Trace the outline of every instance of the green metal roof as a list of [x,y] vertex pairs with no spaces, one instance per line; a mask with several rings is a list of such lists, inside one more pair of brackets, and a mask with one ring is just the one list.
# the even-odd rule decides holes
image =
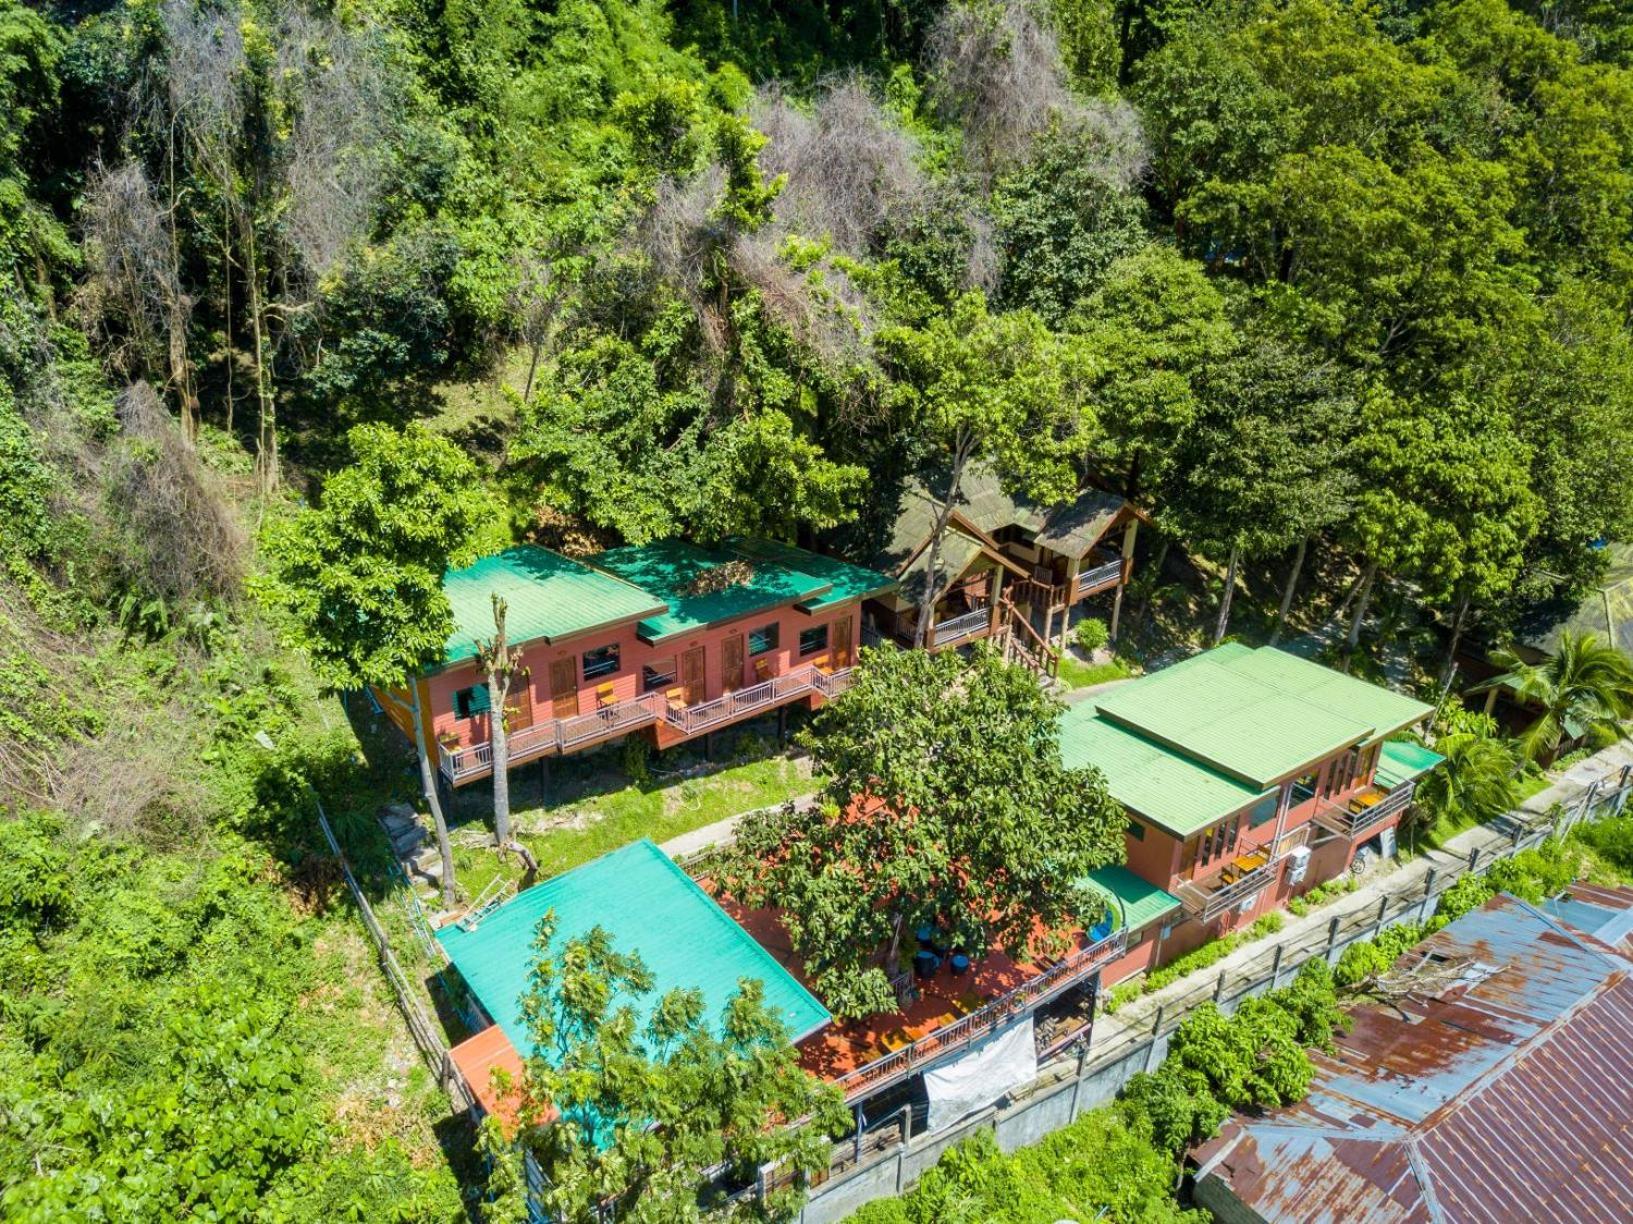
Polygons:
[[524,891],[484,918],[473,932],[449,926],[435,935],[484,1009],[523,1056],[533,1045],[518,1001],[530,982],[535,931],[547,911],[554,911],[556,925],[550,952],[558,953],[565,942],[600,925],[620,952],[638,953],[653,976],[654,990],[632,1003],[642,1024],[662,995],[676,988],[701,990],[708,1019],[714,1025],[742,979],[757,979],[764,984],[766,1005],[783,1019],[793,1040],[804,1037],[831,1020],[828,1011],[716,904],[712,898],[648,839],[631,844]]
[[1068,767],[1095,766],[1104,777],[1110,794],[1124,807],[1182,838],[1258,801],[1265,792],[1099,715],[1090,701],[1068,707],[1058,727],[1062,759]]
[[476,656],[476,642],[492,639],[494,630],[491,595],[497,593],[507,601],[507,635],[512,643],[565,637],[606,624],[616,623],[662,611],[663,602],[619,579],[542,548],[523,544],[444,575],[443,588],[452,608],[455,627],[445,650],[445,662],[451,664]]
[[895,588],[897,582],[889,576],[836,558],[815,553],[779,542],[761,539],[736,538],[727,543],[731,550],[751,560],[768,561],[822,580],[830,585],[826,592],[800,602],[798,606],[804,611],[815,613],[852,601],[877,595]]
[[730,551],[708,549],[680,540],[667,540],[641,546],[627,546],[603,552],[592,559],[595,565],[660,598],[667,607],[642,620],[637,631],[643,639],[654,642],[776,607],[824,596],[832,589],[829,580],[766,560],[748,558],[753,572],[747,580],[713,592],[690,594],[691,585],[704,573],[739,557]]
[[1443,762],[1446,758],[1421,745],[1406,741],[1387,741],[1381,746],[1379,759],[1375,774],[1375,783],[1386,789],[1392,789],[1431,770]]
[[1121,865],[1110,865],[1093,870],[1082,880],[1083,884],[1107,897],[1116,916],[1114,929],[1138,930],[1181,907],[1180,900]]
[[1233,645],[1204,653],[1101,695],[1095,703],[1100,715],[1125,725],[1146,738],[1168,744],[1203,763],[1262,788],[1353,743],[1372,742],[1430,714],[1433,708],[1413,699],[1269,647],[1254,649]]

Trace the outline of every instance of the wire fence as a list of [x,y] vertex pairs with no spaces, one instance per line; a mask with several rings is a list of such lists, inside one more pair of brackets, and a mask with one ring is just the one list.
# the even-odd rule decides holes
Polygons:
[[394,953],[387,933],[359,884],[329,821],[319,796],[314,789],[312,795],[320,828],[339,866],[358,911],[376,946],[378,962],[392,988],[398,1007],[422,1056],[447,1093],[456,1114],[468,1111],[476,1099],[470,1087],[451,1059],[439,1025],[427,1015],[419,995]]
[[1035,1081],[948,1129],[927,1134],[915,1128],[915,1114],[905,1107],[866,1134],[855,1135],[833,1147],[828,1171],[815,1180],[797,1224],[826,1224],[843,1219],[868,1201],[902,1193],[950,1147],[981,1128],[993,1128],[1004,1151],[1034,1143],[1091,1109],[1111,1101],[1135,1073],[1154,1070],[1166,1054],[1168,1040],[1194,1008],[1210,1002],[1229,1013],[1243,1000],[1287,984],[1304,964],[1317,956],[1334,963],[1356,941],[1375,939],[1385,928],[1407,921],[1421,922],[1432,916],[1442,893],[1470,874],[1483,875],[1498,863],[1580,825],[1624,812],[1633,791],[1633,767],[1624,767],[1537,820],[1515,812],[1492,825],[1493,837],[1459,862],[1432,868],[1419,880],[1333,915],[1324,927],[1266,947],[1245,962],[1209,977],[1177,995],[1165,994],[1148,1017],[1102,1042],[1082,1044],[1043,1066]]

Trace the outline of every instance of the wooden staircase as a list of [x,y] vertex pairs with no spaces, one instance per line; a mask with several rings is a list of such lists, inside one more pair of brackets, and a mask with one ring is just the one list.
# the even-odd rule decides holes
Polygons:
[[1004,597],[1000,601],[1002,650],[1006,660],[1024,665],[1038,675],[1052,680],[1057,677],[1061,658],[1060,651],[1044,639],[1010,599]]

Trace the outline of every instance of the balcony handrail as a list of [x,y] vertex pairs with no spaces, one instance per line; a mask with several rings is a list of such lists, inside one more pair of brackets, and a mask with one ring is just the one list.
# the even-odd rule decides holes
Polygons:
[[1349,806],[1353,799],[1338,803],[1328,800],[1323,801],[1312,816],[1312,820],[1330,831],[1352,837],[1380,823],[1385,819],[1405,810],[1411,803],[1415,794],[1415,780],[1409,780],[1388,791],[1380,801],[1358,811],[1351,810]]
[[1267,861],[1224,886],[1211,890],[1202,882],[1191,880],[1178,885],[1178,894],[1193,912],[1204,920],[1208,920],[1272,883],[1282,864],[1293,852],[1308,841],[1309,825],[1301,825],[1260,848],[1268,855]]
[[1076,588],[1079,593],[1085,592],[1088,588],[1098,586],[1109,580],[1121,580],[1124,562],[1120,559],[1100,564],[1079,573],[1077,577]]
[[818,674],[814,665],[806,664],[789,672],[771,677],[752,686],[724,694],[716,699],[677,708],[665,707],[663,716],[668,723],[688,734],[693,734],[706,728],[760,708],[764,708],[817,687],[814,677]]
[[1002,1021],[1029,1008],[1037,1007],[1121,953],[1126,945],[1126,931],[1116,931],[1056,962],[1042,973],[982,1007],[918,1039],[903,1048],[856,1069],[834,1081],[848,1099],[908,1075],[925,1062],[966,1046],[995,1030]]
[[993,609],[989,607],[962,614],[948,620],[933,623],[930,629],[930,642],[934,645],[946,645],[972,636],[992,624]]
[[661,694],[647,693],[632,699],[608,704],[591,711],[556,720],[557,746],[562,751],[599,739],[651,724],[662,717],[663,705]]

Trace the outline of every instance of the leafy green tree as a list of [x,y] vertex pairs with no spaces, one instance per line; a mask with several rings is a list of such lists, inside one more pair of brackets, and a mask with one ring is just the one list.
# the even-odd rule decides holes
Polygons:
[[1633,662],[1621,651],[1591,634],[1566,630],[1551,655],[1540,663],[1528,663],[1510,648],[1500,649],[1492,658],[1503,671],[1470,691],[1508,688],[1520,702],[1540,706],[1540,712],[1518,738],[1523,756],[1532,761],[1551,757],[1564,741],[1588,738],[1596,742],[1610,742],[1625,736],[1627,720],[1633,716]]
[[287,641],[308,656],[321,683],[333,692],[371,686],[408,691],[422,789],[435,824],[442,858],[444,903],[451,906],[456,897],[451,848],[426,742],[425,719],[417,679],[425,669],[440,664],[454,622],[441,582],[446,569],[468,564],[500,544],[501,520],[473,462],[448,441],[415,426],[403,431],[371,425],[355,427],[347,436],[353,463],[324,482],[320,503],[268,522],[263,541],[271,571],[256,589],[266,603],[282,616]]
[[1360,485],[1345,533],[1364,566],[1348,634],[1348,647],[1355,648],[1379,570],[1416,581],[1425,599],[1460,599],[1459,622],[1471,601],[1490,599],[1516,577],[1542,510],[1528,483],[1528,453],[1499,411],[1478,400],[1399,399],[1373,387],[1366,398],[1354,454]]
[[1077,311],[1068,326],[1082,337],[1092,380],[1089,393],[1096,410],[1098,430],[1084,449],[1121,474],[1125,495],[1136,499],[1149,488],[1166,489],[1173,469],[1175,448],[1201,408],[1197,380],[1208,366],[1225,361],[1237,342],[1222,294],[1207,278],[1201,265],[1164,246],[1151,245],[1112,264],[1101,285]]
[[[546,1178],[543,1202],[555,1220],[594,1224],[609,1207],[622,1219],[660,1224],[701,1219],[713,1204],[709,1187],[720,1171],[736,1183],[750,1182],[766,1164],[784,1165],[803,1175],[827,1166],[827,1137],[841,1132],[847,1120],[840,1093],[801,1070],[785,1024],[765,1003],[762,983],[746,978],[716,1020],[706,1016],[700,991],[678,989],[652,1000],[653,978],[638,953],[619,951],[603,928],[557,942],[553,912],[542,919],[534,940],[535,961],[521,1007],[534,1045],[525,1060],[522,1117],[542,1120],[524,1130],[522,1141],[536,1154]],[[783,1218],[799,1205],[797,1189],[770,1195],[762,1210],[767,1219]]]
[[928,547],[927,577],[914,642],[922,646],[940,590],[940,550],[944,532],[962,496],[962,479],[971,462],[990,461],[1005,484],[1045,503],[1064,501],[1076,488],[1071,461],[1094,433],[1094,420],[1086,402],[1081,356],[1076,346],[1051,333],[1035,315],[1025,311],[991,314],[983,295],[971,291],[922,328],[892,327],[880,331],[875,345],[893,381],[892,394],[896,418],[937,473],[939,504]]
[[[1355,480],[1347,455],[1353,428],[1354,399],[1333,364],[1298,346],[1275,339],[1267,330],[1245,339],[1236,353],[1199,373],[1200,409],[1176,446],[1171,478],[1160,499],[1166,516],[1187,539],[1228,560],[1214,636],[1216,644],[1226,636],[1240,559],[1266,557],[1299,546],[1345,517]],[[1296,562],[1283,597],[1283,619],[1299,572]]]
[[1038,932],[1094,923],[1104,904],[1077,884],[1094,867],[1122,860],[1124,818],[1095,773],[1062,766],[1055,728],[1060,708],[1025,670],[981,646],[968,661],[952,652],[865,650],[852,689],[820,713],[805,740],[824,783],[822,802],[809,808],[751,815],[738,828],[733,855],[720,877],[727,894],[750,906],[775,905],[820,995],[834,1013],[853,1017],[893,1009],[902,950],[920,925],[938,926],[939,938],[978,957],[995,944],[1016,956],[1034,950]]

